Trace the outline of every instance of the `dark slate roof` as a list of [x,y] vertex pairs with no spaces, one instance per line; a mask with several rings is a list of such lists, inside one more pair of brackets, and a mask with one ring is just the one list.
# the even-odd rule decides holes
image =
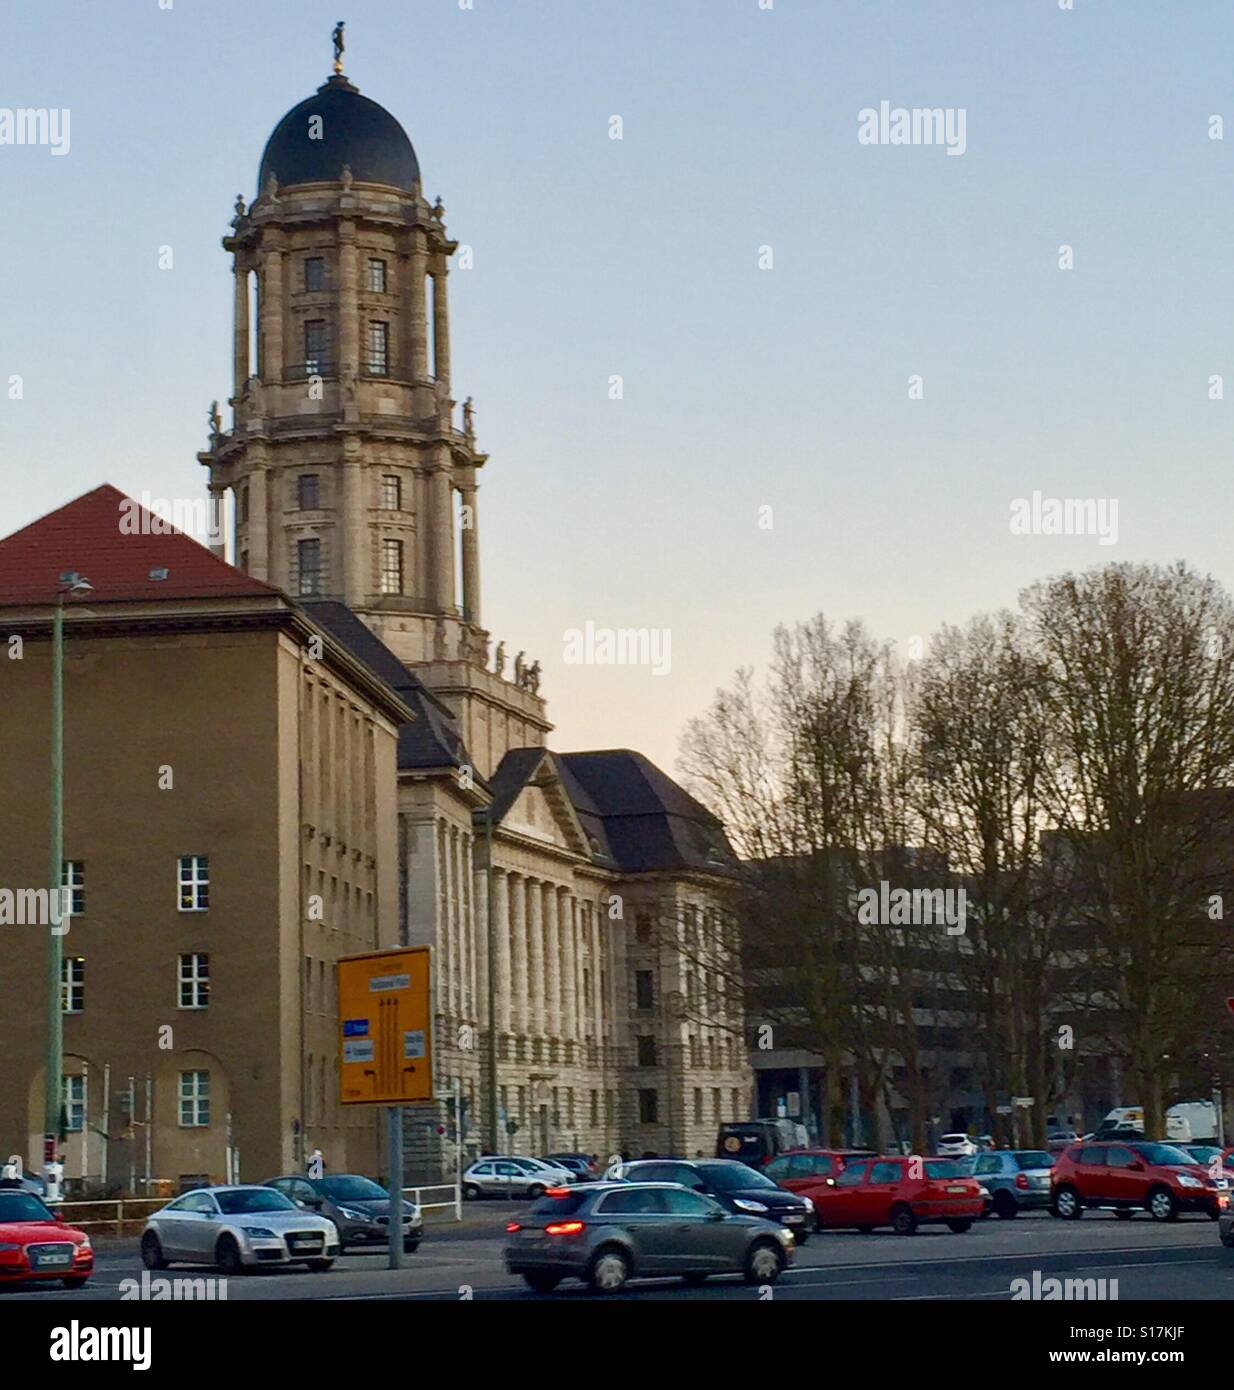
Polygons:
[[[346,164],[356,181],[383,184],[409,191],[421,175],[412,143],[398,121],[380,105],[363,96],[346,78],[335,76],[283,117],[268,141],[259,169],[258,194],[263,192],[272,173],[281,187],[312,182],[338,182]],[[320,125],[309,126],[313,117],[320,117]]]
[[498,824],[545,757],[551,758],[577,816],[591,843],[595,863],[630,873],[692,869],[728,874],[736,870],[736,859],[718,820],[642,754],[627,749],[560,754],[537,748],[521,748],[509,751],[489,783],[495,793],[494,812]]
[[[450,711],[345,604],[334,601],[302,601],[303,610],[416,711],[416,720],[399,727],[398,764],[400,769],[425,769],[471,765],[471,760]],[[477,772],[473,779],[480,785],[485,785]]]

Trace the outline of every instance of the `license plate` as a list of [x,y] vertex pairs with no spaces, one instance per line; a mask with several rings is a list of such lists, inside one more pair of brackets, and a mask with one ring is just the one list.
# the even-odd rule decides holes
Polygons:
[[291,1241],[291,1247],[296,1250],[305,1250],[318,1249],[321,1245],[320,1241],[302,1239]]
[[519,1231],[520,1239],[525,1240],[538,1240],[543,1233],[535,1229],[524,1228]]
[[804,1221],[804,1216],[799,1214],[793,1214],[787,1216],[785,1219],[788,1224],[800,1223]]
[[66,1267],[72,1264],[72,1252],[50,1252],[35,1256],[35,1268]]
[[968,1192],[967,1188],[961,1185],[948,1185],[945,1189],[948,1193],[964,1195]]

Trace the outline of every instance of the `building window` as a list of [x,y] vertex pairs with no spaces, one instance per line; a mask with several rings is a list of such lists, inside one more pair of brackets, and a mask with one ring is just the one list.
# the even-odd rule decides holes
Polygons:
[[636,914],[635,923],[635,934],[637,942],[641,944],[649,944],[652,936],[651,921],[649,915],[646,911],[641,911]]
[[384,259],[369,258],[368,263],[368,272],[367,287],[370,292],[384,294],[387,288],[387,263]]
[[657,1063],[657,1049],[655,1036],[641,1035],[637,1037],[637,1048],[638,1066],[643,1067],[655,1067]]
[[62,1001],[62,1009],[64,1013],[81,1013],[84,1008],[84,957],[63,957],[61,963]]
[[654,985],[652,971],[635,971],[635,1007],[641,1010],[648,1010],[654,1008]]
[[208,856],[181,856],[178,862],[179,910],[183,912],[209,910],[209,875]]
[[712,1092],[713,1108],[713,1120],[718,1123],[722,1118],[722,1107],[721,1092],[720,1088],[714,1088]]
[[179,1127],[207,1127],[210,1122],[209,1087],[209,1072],[205,1070],[181,1072],[179,1076]]
[[319,474],[304,474],[297,477],[297,491],[298,507],[300,511],[320,509]]
[[694,1104],[694,1119],[696,1124],[702,1124],[704,1121],[704,1097],[702,1088],[695,1088],[693,1092]]
[[210,987],[209,982],[209,955],[205,953],[191,953],[179,955],[179,1007],[183,1009],[203,1009],[208,1007]]
[[305,357],[305,370],[308,375],[319,374],[325,370],[328,344],[327,323],[322,319],[306,320],[304,325]]
[[639,1123],[646,1125],[658,1123],[658,1092],[654,1089],[639,1089],[638,1094]]
[[81,1133],[85,1126],[85,1077],[81,1075],[64,1075],[63,1080],[63,1103],[65,1115],[65,1132]]
[[368,356],[367,369],[369,374],[375,376],[387,376],[389,369],[389,324],[385,322],[370,322],[368,329]]
[[743,1118],[742,1109],[741,1090],[737,1088],[733,1088],[731,1092],[731,1118],[735,1119],[739,1119]]
[[249,514],[248,497],[248,485],[246,484],[237,490],[237,521],[242,524],[247,523]]
[[65,860],[63,866],[62,883],[64,887],[71,889],[71,897],[70,908],[72,916],[81,916],[85,910],[84,865],[84,861]]
[[304,266],[304,288],[306,292],[316,292],[325,290],[325,262],[323,257],[305,257]]
[[298,578],[297,589],[300,596],[316,596],[322,593],[322,568],[321,543],[319,539],[298,540],[296,547],[297,571]]
[[401,478],[397,475],[383,475],[381,482],[381,506],[382,510],[398,511],[402,509],[401,494]]
[[381,594],[397,594],[403,593],[403,545],[401,541],[385,539],[382,544]]
[[598,1091],[594,1089],[590,1091],[590,1099],[589,1122],[593,1128],[599,1125],[599,1095]]

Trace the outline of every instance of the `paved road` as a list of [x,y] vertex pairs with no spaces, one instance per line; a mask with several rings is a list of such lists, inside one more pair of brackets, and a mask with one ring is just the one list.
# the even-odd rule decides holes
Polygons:
[[[927,1227],[911,1238],[831,1232],[812,1237],[774,1290],[774,1299],[912,1300],[916,1299],[1007,1300],[1015,1278],[1117,1278],[1119,1299],[1234,1299],[1234,1252],[1219,1245],[1215,1223],[1199,1217],[1161,1225],[1144,1216],[1121,1222],[1108,1213],[1091,1213],[1079,1222],[1062,1223],[1041,1212],[1006,1222],[990,1219],[962,1235]],[[504,1222],[521,1210],[520,1204],[471,1207],[462,1226],[434,1224],[404,1270],[388,1271],[385,1251],[343,1256],[329,1273],[263,1271],[228,1282],[227,1299],[355,1300],[418,1299],[532,1300],[537,1297],[504,1271],[501,1260]],[[122,1280],[141,1278],[136,1241],[100,1241],[95,1276],[85,1289],[70,1292],[55,1288],[3,1291],[0,1301],[67,1299],[86,1301],[119,1299]],[[756,1299],[760,1294],[737,1278],[718,1278],[690,1291],[674,1280],[637,1284],[622,1297],[634,1299]],[[579,1285],[567,1284],[548,1298],[556,1301],[590,1297]],[[204,1275],[214,1271],[178,1268],[167,1274]]]

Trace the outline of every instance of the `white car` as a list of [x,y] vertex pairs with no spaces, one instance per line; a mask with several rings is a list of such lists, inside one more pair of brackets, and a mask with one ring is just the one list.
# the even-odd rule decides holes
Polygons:
[[938,1147],[938,1156],[943,1157],[970,1157],[976,1155],[979,1151],[978,1145],[965,1133],[951,1133],[940,1136]]
[[339,1233],[333,1221],[301,1208],[274,1188],[255,1185],[233,1185],[195,1189],[150,1215],[141,1239],[141,1256],[146,1269],[159,1270],[174,1262],[219,1266],[226,1275],[240,1275],[259,1265],[305,1264],[313,1271],[329,1271],[339,1252]]

